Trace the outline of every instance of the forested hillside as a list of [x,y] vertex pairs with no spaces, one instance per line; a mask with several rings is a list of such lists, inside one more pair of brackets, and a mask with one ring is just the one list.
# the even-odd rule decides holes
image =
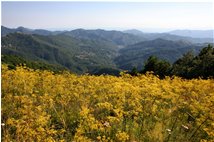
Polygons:
[[156,39],[154,40],[141,42],[133,45],[128,46],[124,48],[119,51],[119,55],[115,59],[116,64],[122,69],[129,70],[133,68],[134,67],[136,67],[141,70],[145,62],[151,55],[156,56],[161,59],[165,59],[171,63],[175,62],[178,59],[185,53],[189,51],[193,51],[196,54],[198,54],[201,48],[202,50],[203,46],[199,45],[196,45],[190,42],[186,41],[173,41],[161,39]]
[[37,61],[41,61],[52,64],[56,64],[64,67],[74,72],[79,73],[89,72],[96,68],[105,67],[114,68],[115,66],[112,60],[116,55],[117,47],[112,44],[108,42],[78,39],[69,36],[63,35],[46,36],[36,35],[31,35],[19,33],[15,33],[2,37],[2,54],[11,55],[17,55],[30,60]]
[[136,76],[140,74],[144,74],[147,72],[154,72],[152,73],[162,78],[163,78],[167,76],[177,76],[182,77],[187,79],[198,78],[203,78],[205,79],[214,77],[214,50],[213,46],[209,45],[200,50],[199,54],[195,55],[192,51],[190,51],[182,55],[182,57],[177,60],[172,64],[171,64],[166,60],[158,58],[155,56],[150,56],[146,61],[143,67],[143,69],[139,70],[135,67],[131,70],[130,74],[134,76]]
[[[131,30],[123,32],[119,31],[109,31],[100,29],[94,30],[79,29],[68,31],[50,31],[39,29],[34,30],[21,27],[14,29],[7,28],[2,26],[2,47],[3,63],[11,64],[10,67],[25,63],[28,67],[32,67],[32,63],[37,68],[43,69],[45,64],[54,71],[64,69],[70,70],[71,72],[79,74],[87,73],[94,74],[108,74],[117,75],[123,70],[131,71],[135,66],[137,70],[142,70],[147,60],[150,56],[155,56],[160,59],[163,59],[172,64],[180,58],[186,53],[190,51],[195,55],[199,53],[201,49],[207,46],[209,44],[196,39],[199,43],[192,41],[190,37],[183,37],[166,33],[144,33],[135,30]],[[16,60],[16,58],[21,58],[24,60],[11,61],[12,59]],[[10,55],[11,59],[4,57],[9,57]]]

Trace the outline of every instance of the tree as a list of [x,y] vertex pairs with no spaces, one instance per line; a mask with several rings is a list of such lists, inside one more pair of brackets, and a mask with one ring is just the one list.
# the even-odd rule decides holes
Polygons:
[[207,45],[209,46],[203,48],[197,56],[194,56],[193,52],[191,52],[191,51],[183,55],[183,57],[177,60],[173,65],[171,73],[173,75],[175,75],[190,79],[193,78],[203,77],[202,78],[214,77],[214,49],[211,45]]
[[143,69],[142,73],[146,73],[148,71],[153,71],[156,76],[157,74],[160,78],[164,78],[167,75],[169,75],[171,66],[170,63],[164,60],[160,60],[156,57],[154,56],[150,56],[146,62],[144,67],[144,71]]
[[155,71],[157,67],[158,62],[158,58],[154,56],[150,56],[147,60],[144,66],[144,68],[142,72],[145,73],[148,71]]
[[169,75],[170,73],[171,66],[170,63],[164,60],[160,60],[157,65],[157,68],[155,72],[158,76],[159,75],[160,78],[164,78],[164,77]]
[[192,62],[194,58],[194,54],[193,51],[191,51],[187,52],[187,53],[183,55],[183,57],[177,60],[173,65],[171,72],[172,75],[175,75],[187,78],[191,78],[193,76],[192,72],[193,66],[193,62]]
[[131,70],[130,75],[135,76],[137,76],[138,72],[137,68],[135,67]]
[[195,57],[194,62],[194,67],[195,65],[194,71],[198,74],[196,75],[204,78],[213,77],[214,77],[214,48],[210,45],[208,45],[208,46],[204,48],[200,51],[199,55]]

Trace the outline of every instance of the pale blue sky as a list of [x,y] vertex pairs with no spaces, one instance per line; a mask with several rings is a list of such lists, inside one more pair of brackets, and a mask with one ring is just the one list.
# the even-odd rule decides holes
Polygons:
[[23,26],[28,28],[59,29],[73,29],[78,28],[95,29],[99,28],[110,29],[117,29],[121,30],[128,29],[136,29],[152,31],[156,30],[159,31],[177,29],[213,29],[213,5],[211,2],[207,2],[201,3],[197,2],[185,3],[187,2],[180,3],[176,2],[172,3],[166,2],[155,2],[151,3],[147,2],[2,2],[2,25],[12,28],[15,28],[19,26]]

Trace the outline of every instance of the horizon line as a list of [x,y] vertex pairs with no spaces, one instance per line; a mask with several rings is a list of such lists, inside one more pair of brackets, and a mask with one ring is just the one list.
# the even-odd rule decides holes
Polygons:
[[179,30],[177,31],[181,30],[198,31],[208,31],[213,30],[214,32],[214,28],[206,28],[208,29],[199,28],[195,29],[197,28],[192,29],[190,28],[132,28],[134,27],[126,28],[110,27],[99,27],[95,28],[83,27],[72,27],[74,28],[70,27],[71,28],[67,27],[51,28],[41,28],[43,27],[34,28],[22,26],[11,27],[3,25],[1,25],[1,26],[11,29],[16,29],[21,27],[31,30],[46,30],[54,32],[55,31],[70,31],[79,29],[88,30],[98,30],[115,31],[120,31],[133,30],[137,30],[143,32],[149,32],[147,33],[156,32],[154,31],[161,33],[174,31]]

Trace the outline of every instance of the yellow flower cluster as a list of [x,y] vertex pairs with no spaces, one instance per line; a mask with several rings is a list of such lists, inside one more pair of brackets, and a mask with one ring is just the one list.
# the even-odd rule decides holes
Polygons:
[[125,141],[129,140],[129,135],[128,135],[124,132],[118,131],[118,133],[116,135],[117,141],[121,142],[125,142]]
[[49,71],[42,71],[29,69],[25,67],[17,67],[16,70],[9,70],[6,65],[2,65],[2,141],[64,141],[87,142],[93,141],[110,142],[125,142],[158,141],[162,142],[175,141],[214,141],[214,79],[209,79],[205,80],[201,79],[197,79],[187,80],[176,77],[161,79],[151,74],[135,76],[134,77],[127,74],[123,74],[119,77],[104,75],[100,76],[86,75],[76,75],[66,72],[55,74]]

